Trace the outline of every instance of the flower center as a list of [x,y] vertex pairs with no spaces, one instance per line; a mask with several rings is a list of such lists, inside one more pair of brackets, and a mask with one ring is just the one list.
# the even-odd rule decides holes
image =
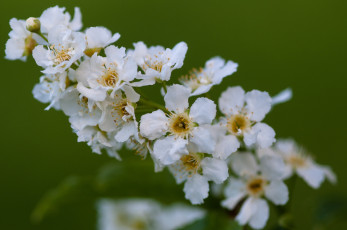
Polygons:
[[183,112],[184,113],[176,114],[172,114],[169,120],[169,128],[171,133],[179,137],[185,138],[189,137],[188,136],[191,132],[193,128],[193,123],[191,119],[187,113]]
[[180,158],[181,161],[187,171],[197,171],[200,167],[200,163],[201,159],[199,155],[194,153],[190,153],[189,155],[185,155]]
[[236,114],[238,115],[234,115],[230,116],[227,122],[227,127],[230,132],[236,135],[240,135],[242,134],[249,129],[250,129],[251,125],[251,122],[248,117],[245,116],[241,114]]
[[286,158],[286,160],[292,167],[297,168],[301,168],[306,166],[307,162],[305,157],[299,154],[293,154]]
[[266,183],[268,182],[261,177],[257,177],[250,179],[247,183],[247,190],[250,195],[259,197],[260,196],[264,193]]
[[202,85],[207,85],[212,83],[212,82],[209,76],[204,72],[203,68],[198,69],[200,70],[194,69],[189,73],[189,75],[182,76],[180,79],[180,82],[193,90],[193,91],[200,87]]
[[36,47],[37,43],[32,37],[31,33],[25,40],[25,46],[23,56],[27,56],[31,54],[34,48]]
[[114,119],[114,121],[117,125],[119,121],[121,122],[125,122],[130,120],[132,119],[132,115],[128,112],[127,108],[129,101],[125,99],[122,99],[121,101],[116,104],[113,104],[112,116]]
[[55,56],[54,61],[55,64],[58,65],[63,62],[71,59],[71,55],[73,51],[73,48],[64,48],[64,46],[61,46],[59,50],[58,50],[53,44],[50,48]]
[[118,74],[114,69],[108,68],[103,76],[102,76],[96,81],[100,84],[105,87],[114,87],[118,81],[119,79]]

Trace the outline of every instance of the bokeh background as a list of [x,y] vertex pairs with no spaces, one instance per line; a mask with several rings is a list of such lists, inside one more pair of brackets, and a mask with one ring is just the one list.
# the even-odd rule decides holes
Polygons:
[[[84,26],[104,26],[115,32],[119,32],[122,36],[117,45],[131,48],[133,42],[142,40],[149,45],[161,45],[172,48],[179,41],[186,41],[189,48],[183,68],[172,75],[177,77],[194,67],[202,66],[209,57],[218,55],[239,63],[239,71],[210,92],[213,98],[217,100],[222,90],[231,85],[241,85],[247,90],[256,89],[268,91],[272,96],[287,87],[292,87],[294,94],[293,100],[277,107],[264,120],[275,129],[278,137],[293,137],[311,151],[320,163],[331,165],[338,176],[338,183],[335,187],[325,182],[319,191],[311,189],[302,181],[298,182],[293,194],[293,208],[297,229],[320,229],[312,227],[316,221],[316,211],[322,209],[321,204],[327,202],[330,209],[340,210],[339,214],[334,214],[329,226],[335,229],[347,229],[346,212],[342,211],[347,198],[346,151],[347,132],[346,128],[347,58],[347,0],[270,0],[262,1],[218,0],[214,1],[192,0],[147,0],[82,1],[14,0],[16,1],[1,1],[0,30],[1,56],[4,56],[4,48],[10,29],[8,22],[13,17],[25,19],[31,16],[39,16],[44,9],[56,5],[65,6],[72,14],[74,5],[82,9]],[[45,193],[56,186],[69,175],[92,176],[96,174],[101,166],[109,162],[117,164],[116,160],[91,153],[90,148],[83,143],[77,143],[77,139],[69,126],[66,116],[53,110],[44,111],[45,106],[32,97],[31,91],[40,76],[40,70],[31,59],[25,63],[18,61],[13,62],[0,58],[1,78],[1,99],[0,210],[0,229],[95,229],[96,221],[95,210],[91,204],[67,205],[64,209],[51,214],[39,224],[30,221],[32,210]],[[154,100],[161,102],[160,98],[153,94]]]

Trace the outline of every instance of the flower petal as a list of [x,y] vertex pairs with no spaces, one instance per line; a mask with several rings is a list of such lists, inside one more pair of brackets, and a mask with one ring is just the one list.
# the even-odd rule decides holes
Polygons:
[[256,209],[249,222],[250,226],[255,229],[260,229],[264,228],[269,217],[269,207],[266,201],[262,199],[256,199],[255,202]]
[[165,96],[164,95],[165,104],[166,108],[170,111],[174,111],[175,113],[179,113],[183,112],[187,109],[189,105],[188,103],[188,99],[190,95],[190,90],[182,85],[175,84],[167,88],[167,92]]
[[270,183],[265,189],[265,196],[270,200],[276,205],[283,205],[288,202],[289,196],[289,192],[287,186],[280,180],[274,180],[270,182]]
[[164,165],[169,165],[174,163],[182,157],[180,156],[186,155],[188,154],[187,145],[188,141],[181,138],[176,138],[172,136],[170,136],[163,139],[161,139],[157,140],[154,144],[153,151],[152,155],[161,163]]
[[198,174],[195,174],[195,175],[188,179],[184,186],[185,198],[191,201],[192,204],[202,204],[204,199],[208,197],[209,187],[209,185],[207,179],[202,176]]
[[141,117],[140,125],[140,129],[141,135],[151,140],[157,139],[158,138],[162,136],[166,133],[168,128],[167,125],[168,119],[165,114],[162,110],[157,110],[151,113],[147,114],[146,114]]
[[220,184],[225,181],[228,177],[229,176],[227,164],[224,160],[214,159],[215,158],[206,157],[208,158],[204,158],[201,162],[201,166],[203,170],[203,176],[205,177],[209,180],[211,180],[217,184]]
[[208,127],[204,126],[200,126],[202,127],[195,127],[191,136],[190,141],[195,144],[198,151],[199,152],[212,154],[214,151],[216,143],[214,139],[213,139]]
[[237,174],[241,176],[248,175],[256,175],[257,172],[259,168],[257,164],[256,160],[253,154],[251,153],[234,153],[231,158],[231,164],[233,171]]
[[263,92],[256,90],[252,90],[245,95],[245,99],[247,104],[246,108],[247,108],[251,115],[250,119],[255,121],[259,121],[263,120],[266,114],[270,111],[271,107],[272,100],[268,93],[267,92]]
[[215,150],[213,153],[213,156],[220,159],[225,160],[233,153],[237,151],[237,150],[240,146],[240,143],[237,138],[233,135],[227,135],[222,137],[217,141],[217,142]]
[[193,118],[194,121],[201,125],[204,124],[211,124],[216,115],[216,107],[215,103],[211,100],[207,98],[198,98],[193,104],[191,107],[189,115]]
[[243,107],[244,103],[245,93],[243,89],[239,86],[235,86],[237,87],[230,87],[225,91],[222,93],[220,98],[219,99],[219,107],[222,113],[226,115],[229,115],[237,113]]
[[297,173],[308,183],[311,187],[316,189],[319,188],[324,179],[325,173],[324,169],[313,163],[307,167],[297,169]]

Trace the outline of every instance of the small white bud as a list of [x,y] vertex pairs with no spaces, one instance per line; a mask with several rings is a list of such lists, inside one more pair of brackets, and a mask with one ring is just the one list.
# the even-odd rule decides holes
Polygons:
[[40,25],[41,27],[39,19],[32,17],[31,17],[26,20],[26,29],[31,32],[35,33],[40,32]]

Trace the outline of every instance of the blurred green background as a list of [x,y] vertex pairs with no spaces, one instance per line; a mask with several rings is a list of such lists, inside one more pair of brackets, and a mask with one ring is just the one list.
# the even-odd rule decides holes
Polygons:
[[[276,107],[266,118],[266,122],[274,128],[278,137],[293,137],[305,146],[315,155],[318,162],[332,166],[338,177],[338,183],[335,187],[325,182],[321,188],[315,191],[301,181],[296,185],[293,197],[293,209],[298,229],[320,229],[312,227],[315,220],[315,214],[321,203],[327,202],[337,209],[347,200],[346,150],[347,132],[346,128],[347,56],[347,0],[271,0],[267,1],[251,0],[246,1],[226,0],[207,1],[197,0],[151,0],[75,1],[23,0],[19,1],[1,1],[0,28],[0,41],[3,57],[5,44],[10,30],[8,23],[11,17],[25,19],[31,16],[39,16],[44,9],[56,5],[65,6],[72,14],[74,5],[82,9],[84,27],[95,26],[104,26],[115,32],[119,32],[122,37],[116,44],[120,46],[131,47],[133,42],[142,40],[149,45],[161,45],[172,48],[179,41],[186,41],[189,48],[182,70],[174,72],[173,77],[179,76],[192,68],[202,66],[209,57],[218,55],[239,63],[239,70],[211,92],[213,98],[217,99],[222,91],[229,85],[241,85],[247,90],[256,89],[268,91],[272,96],[287,87],[292,87],[294,94],[292,101]],[[62,212],[51,215],[40,224],[33,224],[30,220],[30,215],[36,204],[47,191],[57,186],[63,179],[72,174],[85,176],[94,175],[103,164],[116,161],[106,156],[100,156],[92,153],[86,144],[76,142],[77,138],[72,132],[66,116],[53,110],[44,111],[45,106],[32,97],[31,91],[40,76],[40,70],[31,58],[26,64],[19,61],[12,62],[1,58],[0,62],[1,76],[1,119],[2,123],[0,164],[0,229],[95,229],[95,210],[88,205],[69,206]],[[347,229],[346,213],[341,212],[339,218],[334,214],[335,220],[328,226],[336,229]],[[161,98],[155,98],[159,103]]]

